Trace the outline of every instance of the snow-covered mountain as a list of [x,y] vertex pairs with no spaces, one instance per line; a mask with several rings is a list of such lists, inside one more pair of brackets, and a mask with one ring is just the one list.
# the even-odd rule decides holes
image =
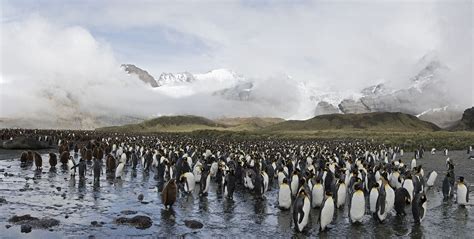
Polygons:
[[[247,78],[231,70],[225,69],[213,70],[205,73],[193,74],[188,72],[178,73],[162,73],[156,82],[158,86],[152,88],[158,93],[175,98],[191,97],[197,95],[209,97],[208,101],[233,101],[253,107],[249,111],[259,109],[271,109],[274,116],[298,119],[310,118],[316,115],[339,113],[396,112],[408,113],[437,124],[442,127],[447,127],[455,121],[459,120],[463,110],[452,105],[446,93],[446,83],[443,76],[450,69],[444,65],[434,55],[426,55],[415,65],[412,76],[407,80],[408,84],[401,88],[395,88],[386,82],[382,82],[364,87],[359,91],[335,91],[321,87],[315,82],[309,82],[299,81],[288,76],[283,76],[270,79],[259,79]],[[285,115],[275,115],[276,112],[285,112]]]

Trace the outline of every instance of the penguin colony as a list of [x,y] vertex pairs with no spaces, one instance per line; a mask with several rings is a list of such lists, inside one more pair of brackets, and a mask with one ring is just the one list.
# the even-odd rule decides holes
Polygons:
[[[435,185],[438,173],[433,171],[425,175],[422,165],[417,164],[417,159],[423,158],[424,148],[417,149],[409,166],[396,157],[403,154],[403,150],[398,147],[392,147],[364,142],[329,141],[325,142],[305,141],[274,141],[270,140],[232,141],[213,139],[196,138],[180,135],[141,136],[121,135],[116,134],[112,137],[94,132],[72,132],[65,131],[52,136],[43,136],[43,140],[54,140],[58,146],[58,154],[49,152],[49,163],[53,171],[58,163],[75,178],[77,170],[80,178],[85,178],[87,167],[92,167],[94,185],[98,186],[105,166],[105,176],[122,180],[126,170],[136,170],[141,167],[144,174],[153,173],[165,208],[171,208],[176,201],[179,193],[191,194],[199,183],[199,197],[207,197],[211,182],[218,185],[218,192],[231,201],[236,190],[248,191],[254,194],[256,200],[262,199],[273,186],[278,192],[277,197],[278,207],[282,210],[291,210],[294,229],[299,232],[308,230],[310,213],[319,213],[318,224],[321,231],[327,230],[334,218],[334,213],[347,213],[350,223],[366,223],[371,217],[381,224],[394,214],[404,218],[406,205],[411,204],[411,214],[415,223],[421,223],[425,217],[428,203],[426,192]],[[452,200],[456,194],[455,202],[461,206],[469,204],[469,186],[461,175],[456,182],[453,159],[446,158],[446,171],[442,184],[443,200]],[[21,166],[26,167],[34,163],[37,170],[42,170],[42,157],[37,152],[27,151],[20,155]],[[443,152],[448,156],[448,149]],[[470,146],[468,154],[473,150]]]

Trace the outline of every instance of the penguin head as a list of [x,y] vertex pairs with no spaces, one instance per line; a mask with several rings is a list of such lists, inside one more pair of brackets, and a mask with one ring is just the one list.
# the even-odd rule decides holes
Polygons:
[[329,190],[325,192],[325,195],[328,197],[332,197],[333,196],[333,192],[332,192]]
[[464,183],[464,177],[462,176],[459,177],[459,182],[462,183]]
[[372,188],[378,188],[380,185],[378,183],[374,183],[372,186]]
[[284,178],[282,182],[282,184],[288,184],[288,182],[287,178]]

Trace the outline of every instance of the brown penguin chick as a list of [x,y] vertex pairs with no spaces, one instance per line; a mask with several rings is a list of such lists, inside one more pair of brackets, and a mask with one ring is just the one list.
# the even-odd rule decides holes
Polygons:
[[102,159],[104,154],[104,152],[101,146],[99,146],[95,148],[93,153],[93,157],[97,159]]
[[165,206],[165,208],[170,207],[175,203],[177,196],[177,186],[174,178],[173,178],[169,180],[164,187],[162,193],[162,202]]
[[111,172],[115,171],[116,166],[116,162],[114,157],[113,156],[109,154],[107,157],[106,162],[106,170],[109,172]]
[[68,151],[63,151],[60,156],[60,162],[63,164],[67,164],[68,160],[69,160],[70,154]]
[[54,153],[50,152],[49,155],[49,163],[52,169],[53,168],[57,165],[57,155]]
[[34,160],[36,167],[37,170],[42,168],[42,159],[41,155],[37,152],[34,152]]
[[85,159],[88,161],[91,161],[92,159],[92,155],[93,157],[92,152],[92,150],[90,149],[86,149],[85,155]]
[[28,154],[25,150],[24,153],[23,151],[20,158],[20,162],[23,163],[27,163],[28,158]]
[[32,151],[28,151],[27,156],[27,163],[30,164],[30,163],[32,164],[34,160],[34,153]]

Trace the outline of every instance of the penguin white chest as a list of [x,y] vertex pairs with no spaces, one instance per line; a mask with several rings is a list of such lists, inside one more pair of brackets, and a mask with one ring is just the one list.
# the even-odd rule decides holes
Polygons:
[[354,222],[362,222],[363,217],[365,213],[365,200],[364,195],[362,191],[356,191],[353,195],[351,203],[350,214],[351,220]]
[[289,209],[291,205],[291,192],[290,187],[286,184],[281,184],[280,187],[278,198],[279,203],[279,207],[286,209]]
[[299,228],[301,232],[306,226],[307,225],[310,211],[310,202],[307,196],[306,198],[305,196],[302,210],[304,214],[303,217],[303,218],[299,224],[298,222],[298,228]]
[[414,187],[413,182],[411,179],[406,179],[403,183],[403,188],[407,189],[408,192],[410,197],[410,200],[414,199],[413,198]]
[[337,206],[338,208],[343,205],[344,205],[346,198],[347,192],[347,188],[345,184],[341,184],[338,189],[337,194]]
[[430,173],[429,177],[426,184],[427,184],[428,187],[432,187],[433,186],[435,181],[437,177],[437,173],[436,171],[432,171],[432,173]]
[[335,208],[334,207],[334,201],[332,197],[331,196],[327,198],[321,210],[320,221],[320,225],[322,230],[323,230],[332,222]]
[[393,189],[388,185],[385,186],[386,196],[386,206],[385,210],[388,212],[389,212],[393,209],[395,201],[395,193]]
[[323,184],[315,184],[312,189],[312,207],[320,207],[323,201],[324,197],[324,189],[322,185]]
[[457,186],[457,203],[460,205],[466,205],[467,203],[467,187],[463,184],[459,183]]
[[291,184],[292,195],[295,196],[296,194],[298,189],[299,179],[297,175],[293,175],[292,177]]
[[369,198],[370,208],[370,212],[375,213],[376,211],[376,204],[379,194],[379,190],[378,192],[377,188],[372,188],[370,192]]

